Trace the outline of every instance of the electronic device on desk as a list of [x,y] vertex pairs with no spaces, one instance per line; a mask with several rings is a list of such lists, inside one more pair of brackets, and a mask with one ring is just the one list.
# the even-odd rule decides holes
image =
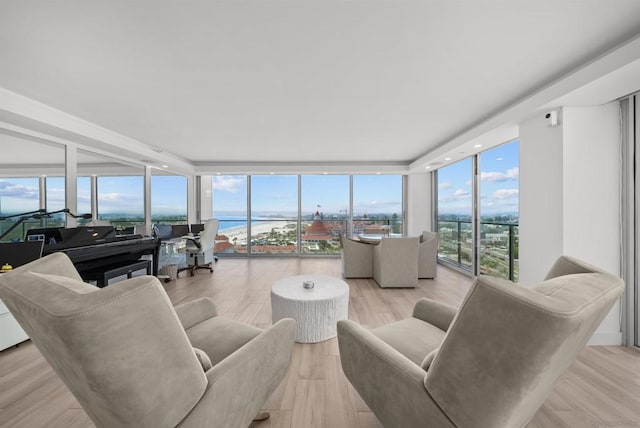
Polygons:
[[172,225],[172,231],[171,233],[172,237],[177,238],[185,236],[189,234],[190,232],[189,226],[185,224],[181,224],[183,225]]
[[194,235],[199,235],[204,229],[204,224],[191,224],[190,227],[190,232]]

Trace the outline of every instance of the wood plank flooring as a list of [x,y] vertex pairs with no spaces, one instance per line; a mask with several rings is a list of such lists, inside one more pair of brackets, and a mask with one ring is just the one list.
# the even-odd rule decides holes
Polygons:
[[[529,424],[529,428],[607,428],[640,427],[640,352],[634,349],[619,347],[588,347],[583,350],[568,372],[559,379],[553,392]],[[381,427],[377,420],[347,381],[341,369],[337,339],[314,344],[296,344],[290,369],[285,379],[264,406],[272,412],[270,420],[252,424],[252,428],[283,427],[300,428],[305,427],[350,428]],[[199,270],[193,278],[182,278],[164,285],[173,303],[178,304],[204,295],[213,298],[221,315],[264,328],[271,324],[270,287],[275,280],[285,276],[312,273],[340,276],[340,260],[333,258],[257,258],[253,259],[222,259],[218,262],[214,274]],[[32,343],[26,342],[17,347],[0,352],[0,427],[34,428],[45,427],[61,428],[92,427],[92,423],[72,395],[57,377]],[[421,280],[417,289],[380,289],[372,279],[347,280],[351,288],[349,318],[366,326],[372,327],[408,317],[416,300],[424,296],[458,306],[471,283],[469,279],[444,267],[439,267],[437,280]]]

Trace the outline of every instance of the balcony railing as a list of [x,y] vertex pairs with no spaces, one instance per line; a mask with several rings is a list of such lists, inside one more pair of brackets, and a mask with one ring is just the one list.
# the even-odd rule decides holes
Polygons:
[[[514,223],[480,222],[480,273],[517,281],[518,275],[518,239],[519,225]],[[440,244],[438,254],[439,259],[470,272],[472,271],[473,249],[472,221],[452,220],[438,220],[438,228],[440,239]]]

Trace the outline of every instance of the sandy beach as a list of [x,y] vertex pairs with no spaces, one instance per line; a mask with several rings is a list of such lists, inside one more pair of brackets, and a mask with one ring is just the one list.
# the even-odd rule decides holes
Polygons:
[[[251,226],[251,232],[254,237],[263,233],[270,233],[275,227],[275,229],[284,231],[287,225],[294,225],[292,227],[297,226],[296,222],[292,220],[288,221],[277,220],[273,221],[265,220],[267,221],[254,221]],[[228,237],[230,243],[234,243],[236,245],[247,245],[247,227],[243,225],[230,228],[218,231],[218,235],[223,235]]]

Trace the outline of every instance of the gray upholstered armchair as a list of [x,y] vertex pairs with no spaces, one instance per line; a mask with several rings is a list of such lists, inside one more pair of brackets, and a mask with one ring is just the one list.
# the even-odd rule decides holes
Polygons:
[[159,280],[151,276],[137,277],[99,289],[83,282],[66,254],[56,253],[26,265],[0,277],[0,297],[51,365],[98,427],[247,427],[287,372],[294,343],[295,321],[288,319],[282,320],[265,331],[217,316],[212,300],[201,299],[173,308]]
[[404,287],[416,287],[418,284],[418,250],[419,237],[405,237],[403,238],[382,238],[379,245],[374,246],[373,251],[373,276],[375,280],[381,288]]
[[437,257],[438,247],[438,235],[436,232],[424,231],[420,238],[418,262],[418,278],[435,278],[436,276]]
[[562,257],[557,260],[544,281],[530,288],[517,285],[505,280],[482,276],[475,281],[459,309],[424,299],[417,302],[411,318],[370,330],[350,321],[338,321],[338,333],[341,361],[346,376],[385,427],[425,427],[478,428],[523,427],[532,417],[551,391],[556,380],[568,367],[622,293],[624,285],[620,278],[572,258]]
[[374,245],[354,240],[340,234],[342,267],[342,273],[345,278],[371,278],[373,275],[373,257],[372,253]]

